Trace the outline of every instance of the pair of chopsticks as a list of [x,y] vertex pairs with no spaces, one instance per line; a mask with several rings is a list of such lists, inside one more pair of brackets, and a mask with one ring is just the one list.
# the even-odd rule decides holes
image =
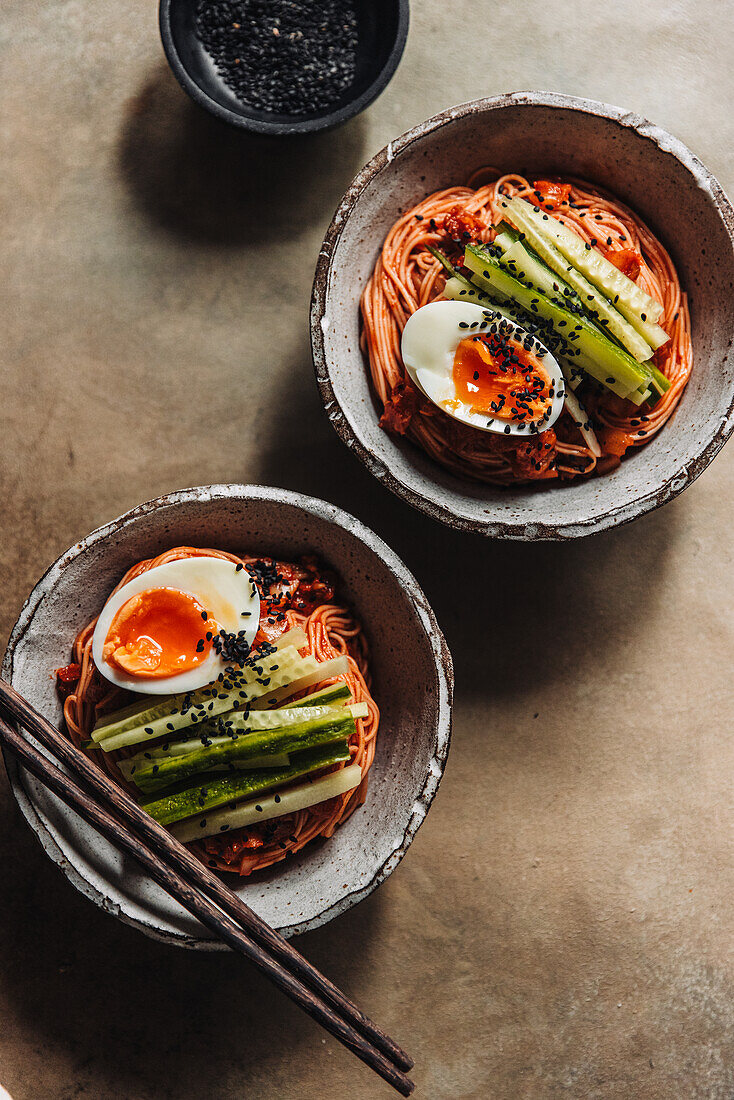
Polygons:
[[403,1096],[409,1096],[415,1086],[405,1073],[414,1065],[409,1056],[289,943],[256,914],[215,875],[65,737],[7,682],[0,678],[0,710],[28,732],[84,783],[84,789],[11,725],[0,716],[0,741],[17,756],[24,767],[121,851],[133,857],[164,890],[227,945],[250,960],[260,972]]

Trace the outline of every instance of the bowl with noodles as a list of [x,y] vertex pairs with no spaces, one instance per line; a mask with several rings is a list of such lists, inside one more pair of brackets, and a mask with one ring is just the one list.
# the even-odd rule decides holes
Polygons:
[[709,465],[734,427],[734,358],[728,300],[734,279],[734,212],[716,179],[680,141],[641,118],[616,107],[557,94],[526,92],[470,102],[433,117],[390,143],[357,175],[338,208],[320,253],[312,294],[311,333],[316,377],[324,405],[338,434],[386,486],[421,511],[456,528],[505,538],[563,540],[629,522],[679,494]]
[[[389,548],[356,519],[321,501],[262,486],[223,485],[180,491],[147,503],[87,536],[58,559],[34,588],[12,633],[3,667],[5,677],[206,864],[217,870],[254,910],[287,936],[316,927],[365,898],[390,874],[405,853],[438,788],[448,750],[453,679],[450,655],[434,616],[414,578]],[[101,907],[156,938],[206,950],[219,946],[197,923],[8,756],[5,760],[15,798],[48,854],[78,889]]]

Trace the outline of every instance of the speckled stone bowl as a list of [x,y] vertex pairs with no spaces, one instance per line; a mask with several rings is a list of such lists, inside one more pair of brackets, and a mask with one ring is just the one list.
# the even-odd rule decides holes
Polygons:
[[[313,551],[340,574],[346,598],[358,612],[370,642],[375,695],[383,715],[367,801],[328,842],[312,845],[283,863],[250,879],[226,878],[253,909],[287,936],[317,927],[365,898],[396,868],[422,822],[440,782],[449,746],[453,675],[451,657],[433,613],[415,579],[386,544],[354,518],[327,503],[279,489],[234,484],[183,490],[147,503],[99,529],[65,552],[34,588],[14,628],[4,660],[3,675],[47,717],[60,724],[61,713],[52,670],[68,662],[74,634],[100,610],[113,586],[130,565],[174,545],[186,544],[278,554],[287,559]],[[221,947],[202,927],[145,877],[135,863],[123,857],[7,756],[5,761],[13,792],[21,809],[49,856],[83,894],[127,923],[168,942],[203,949]]]
[[[312,345],[317,380],[327,414],[341,438],[388,488],[427,514],[454,527],[497,537],[558,540],[583,535],[630,521],[676,496],[702,472],[724,443],[734,426],[734,363],[731,303],[734,286],[734,212],[716,179],[689,150],[669,134],[636,115],[612,106],[550,93],[523,92],[462,104],[425,122],[388,144],[355,178],[337,210],[319,256],[312,298]],[[493,488],[452,475],[408,441],[396,439],[378,428],[379,409],[359,347],[359,298],[389,228],[397,216],[433,190],[465,181],[482,164],[532,175],[559,174],[584,178],[606,187],[636,210],[669,249],[691,301],[695,363],[693,376],[673,421],[658,436],[609,475],[548,490]]]

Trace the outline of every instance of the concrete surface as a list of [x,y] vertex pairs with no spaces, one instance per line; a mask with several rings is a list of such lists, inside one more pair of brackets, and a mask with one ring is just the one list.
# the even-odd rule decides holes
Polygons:
[[[649,116],[685,140],[732,190],[732,9],[727,2],[510,3],[416,1],[407,52],[393,84],[367,114],[331,135],[274,146],[230,133],[191,107],[161,61],[153,3],[6,0],[0,18],[1,439],[0,633],[5,637],[32,582],[61,550],[96,525],[142,500],[174,488],[217,480],[250,480],[310,491],[356,512],[403,555],[432,600],[456,658],[457,699],[454,746],[444,785],[426,824],[396,875],[356,911],[301,941],[301,946],[414,1054],[420,1096],[433,1100],[585,1097],[730,1099],[734,1094],[732,747],[732,447],[681,499],[629,527],[570,546],[494,545],[433,526],[383,491],[339,444],[320,410],[308,358],[307,301],[318,246],[335,204],[355,170],[390,137],[452,102],[515,88],[548,88],[617,102]],[[17,813],[3,777],[0,781],[0,1080],[16,1100],[195,1100],[319,1100],[323,1096],[388,1097],[389,1090],[239,962],[164,949],[93,909],[51,867]],[[546,593],[539,606],[525,595],[527,574],[542,577]]]

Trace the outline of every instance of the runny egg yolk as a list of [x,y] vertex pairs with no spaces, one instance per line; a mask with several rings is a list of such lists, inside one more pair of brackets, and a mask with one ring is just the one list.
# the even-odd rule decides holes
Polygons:
[[488,333],[463,339],[457,347],[453,364],[453,379],[457,400],[469,406],[476,411],[504,421],[521,424],[539,420],[551,409],[553,394],[551,379],[537,356],[515,341]]
[[105,640],[103,651],[104,660],[130,676],[152,678],[169,676],[195,668],[207,659],[212,647],[212,640],[220,628],[194,596],[174,588],[162,587],[143,591],[133,596],[122,605],[114,616]]

